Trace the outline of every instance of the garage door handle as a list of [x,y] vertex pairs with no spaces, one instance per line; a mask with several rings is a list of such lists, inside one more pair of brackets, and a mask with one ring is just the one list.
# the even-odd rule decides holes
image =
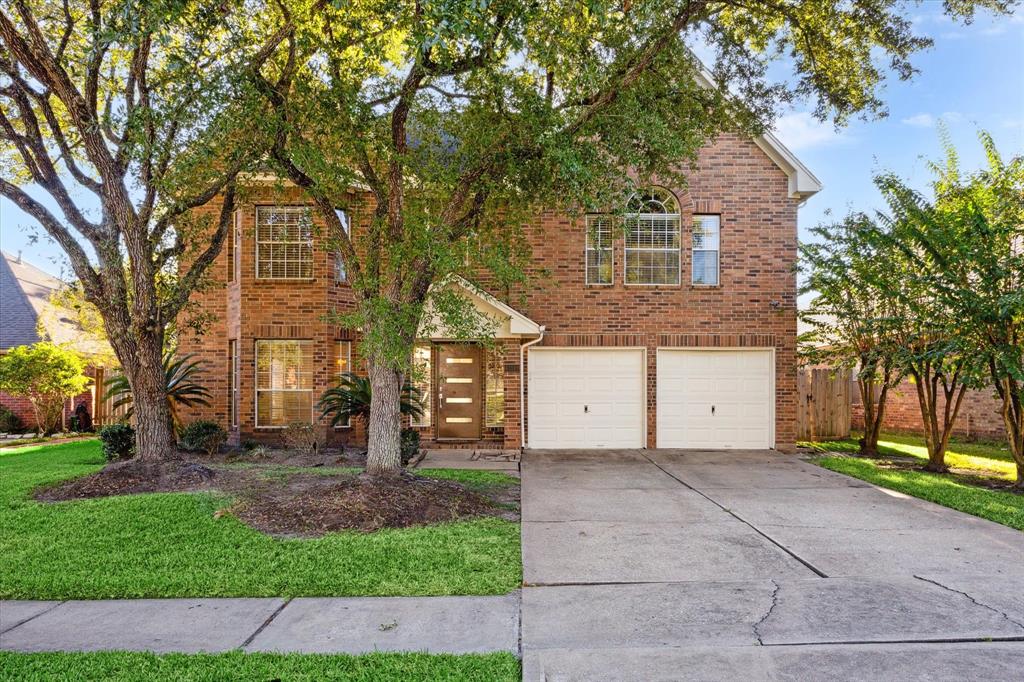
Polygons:
[[716,414],[715,413],[715,407],[716,406],[712,405],[711,410],[712,415]]
[[584,407],[584,413],[588,413],[589,411],[589,407],[590,406],[586,405]]

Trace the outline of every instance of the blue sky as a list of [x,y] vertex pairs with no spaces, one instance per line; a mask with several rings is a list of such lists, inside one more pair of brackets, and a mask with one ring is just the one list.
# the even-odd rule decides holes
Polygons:
[[[830,122],[820,123],[809,114],[809,108],[795,107],[781,117],[776,126],[778,135],[824,183],[824,190],[809,200],[799,213],[801,239],[809,228],[826,218],[827,209],[839,217],[852,208],[867,210],[883,207],[871,180],[873,172],[891,169],[923,190],[930,179],[925,160],[942,157],[936,122],[943,119],[959,152],[963,169],[973,169],[984,162],[976,131],[983,128],[991,133],[1004,156],[1024,154],[1024,12],[996,19],[983,14],[970,26],[957,25],[941,14],[941,3],[936,0],[924,2],[911,14],[919,31],[935,39],[934,47],[913,59],[920,72],[911,82],[889,81],[882,95],[889,108],[889,117],[868,121],[855,120],[838,132]],[[59,249],[44,236],[33,242],[32,235],[39,233],[31,219],[7,201],[0,199],[0,248],[8,252],[22,251],[26,260],[58,276],[68,273]]]

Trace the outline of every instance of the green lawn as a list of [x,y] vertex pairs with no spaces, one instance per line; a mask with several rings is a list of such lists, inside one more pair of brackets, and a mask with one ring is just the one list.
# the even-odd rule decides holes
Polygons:
[[129,652],[95,652],[91,653],[49,653],[27,654],[0,653],[0,680],[42,681],[114,680],[119,682],[161,680],[195,681],[232,680],[345,680],[353,682],[378,682],[382,680],[423,681],[452,680],[488,682],[519,681],[521,664],[512,654],[502,653],[479,655],[433,655],[417,653],[377,653],[358,656],[297,654],[246,654],[235,652],[225,654],[165,655]]
[[[313,539],[276,539],[249,528],[229,514],[214,519],[215,512],[228,506],[228,499],[214,495],[180,493],[125,496],[51,504],[36,503],[29,495],[34,487],[97,471],[103,462],[97,441],[23,448],[0,454],[0,598],[41,599],[177,597],[503,594],[521,585],[519,524],[493,518],[371,533],[344,532]],[[444,473],[477,484],[488,478],[498,483],[503,475],[486,472]]]
[[[968,442],[952,439],[947,449],[946,459],[948,466],[986,474],[992,477],[1013,481],[1016,476],[1016,468],[1006,443],[988,443]],[[882,434],[879,440],[879,451],[882,456],[908,456],[927,462],[927,452],[923,437],[899,434]],[[805,442],[800,445],[824,452],[858,453],[859,448],[856,435],[848,439],[817,442]]]
[[823,467],[891,489],[1018,529],[1024,531],[1024,495],[993,490],[963,483],[948,475],[886,468],[886,461],[848,457],[824,456],[815,461]]

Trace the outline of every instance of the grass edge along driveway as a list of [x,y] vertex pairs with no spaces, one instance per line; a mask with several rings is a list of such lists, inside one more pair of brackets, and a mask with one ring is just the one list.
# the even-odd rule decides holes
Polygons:
[[[372,533],[344,532],[313,539],[280,539],[261,534],[228,514],[214,516],[229,505],[229,499],[209,493],[169,493],[124,496],[50,504],[38,503],[30,498],[33,488],[95,471],[104,465],[98,441],[28,448],[0,453],[0,599],[102,599],[107,598],[486,595],[507,593],[521,585],[520,524],[489,518]],[[472,482],[482,479],[473,471]]]
[[[924,463],[927,458],[921,437],[883,433],[879,441],[881,457],[877,459],[855,457],[858,448],[855,437],[837,441],[800,443],[823,454],[811,460],[822,467],[890,489],[1024,531],[1024,495],[971,484],[970,476],[974,476],[1000,483],[1009,483],[1015,479],[1014,466],[1006,446],[980,443],[951,442],[947,456],[947,464],[965,472],[967,477],[957,474],[937,474],[906,468],[908,457]],[[892,467],[890,458],[902,458],[901,467]],[[840,456],[828,455],[834,453],[847,453]]]
[[75,653],[55,652],[24,654],[0,653],[0,679],[23,680],[113,680],[119,682],[147,682],[151,680],[170,679],[185,681],[232,680],[308,680],[341,679],[352,682],[376,682],[380,680],[432,681],[437,680],[463,680],[469,682],[512,682],[520,679],[520,662],[511,653],[453,655],[416,653],[376,653],[360,655],[282,654],[232,652],[224,654],[156,654],[137,652],[101,652]]

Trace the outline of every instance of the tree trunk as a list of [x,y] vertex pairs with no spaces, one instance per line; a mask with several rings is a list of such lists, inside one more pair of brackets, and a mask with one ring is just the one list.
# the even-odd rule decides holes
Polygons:
[[860,455],[866,457],[879,457],[878,441],[884,417],[885,407],[889,383],[888,379],[884,380],[876,399],[875,394],[875,378],[865,379],[858,378],[858,386],[860,391],[864,413],[864,436],[859,440],[860,450]]
[[369,376],[371,387],[371,402],[368,429],[367,472],[374,475],[398,473],[401,469],[401,455],[400,442],[401,426],[400,403],[402,379],[402,373],[388,366],[384,361],[369,361]]
[[177,458],[176,441],[166,396],[166,378],[162,362],[163,346],[162,333],[153,333],[134,339],[135,343],[113,342],[114,346],[131,389],[136,435],[136,458],[145,461],[162,461]]
[[1016,465],[1016,476],[1015,488],[1024,489],[1024,398],[1021,394],[1022,385],[1011,378],[998,377],[993,369],[993,377],[997,392],[1001,400],[1001,411],[1011,455]]

